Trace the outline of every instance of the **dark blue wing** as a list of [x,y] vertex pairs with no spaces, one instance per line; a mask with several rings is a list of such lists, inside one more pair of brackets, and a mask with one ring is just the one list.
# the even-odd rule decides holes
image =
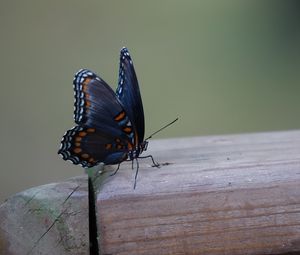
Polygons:
[[108,84],[94,73],[92,71],[85,69],[81,69],[76,73],[73,81],[75,97],[74,111],[74,115],[75,123],[80,125],[95,126],[99,126],[103,127],[103,125],[112,128],[119,128],[117,123],[114,121],[114,117],[122,111],[124,110],[114,92]]
[[132,149],[132,145],[134,142],[134,135],[133,128],[129,119],[119,100],[114,92],[109,85],[94,73],[85,69],[81,69],[76,74],[73,82],[75,93],[75,105],[74,116],[75,122],[79,125],[66,132],[61,142],[61,147],[58,153],[62,155],[65,160],[70,160],[75,164],[80,164],[85,167],[90,167],[101,162],[108,164],[113,164],[121,162],[127,157],[127,152]]
[[122,48],[120,53],[120,57],[119,80],[118,85],[116,93],[124,108],[127,114],[132,122],[136,132],[137,136],[137,143],[139,144],[143,142],[144,136],[144,115],[143,106],[138,83],[132,60],[127,49],[128,48]]

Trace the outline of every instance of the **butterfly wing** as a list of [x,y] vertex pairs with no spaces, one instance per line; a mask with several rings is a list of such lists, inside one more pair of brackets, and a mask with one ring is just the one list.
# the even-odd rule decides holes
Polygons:
[[114,92],[108,84],[94,73],[92,71],[85,69],[81,69],[76,73],[73,81],[74,87],[75,101],[74,108],[74,115],[75,123],[81,125],[94,126],[94,125],[102,127],[105,125],[109,127],[118,127],[117,122],[116,124],[113,117],[123,110],[121,105]]
[[144,139],[144,114],[142,101],[139,87],[138,82],[132,60],[127,49],[128,48],[122,48],[120,54],[120,60],[119,77],[118,86],[116,92],[117,96],[121,102],[125,109],[127,114],[132,122],[135,129],[135,132],[137,136],[137,140],[135,144],[141,144]]
[[107,83],[94,73],[86,69],[81,69],[76,74],[73,82],[75,93],[75,104],[74,117],[75,121],[78,125],[65,134],[61,142],[61,147],[58,153],[62,155],[65,160],[70,160],[75,164],[80,164],[85,167],[90,167],[102,162],[109,164],[113,164],[121,162],[127,157],[127,153],[132,147],[134,141],[131,123],[119,100],[114,92]]
[[92,128],[84,126],[75,126],[75,127],[67,131],[63,138],[61,142],[61,147],[58,153],[61,154],[64,160],[70,160],[74,164],[80,164],[84,167],[92,167],[96,165],[101,162],[105,164],[115,164],[119,163],[123,161],[127,158],[128,147],[129,141],[116,138],[109,133],[99,132],[96,128]]

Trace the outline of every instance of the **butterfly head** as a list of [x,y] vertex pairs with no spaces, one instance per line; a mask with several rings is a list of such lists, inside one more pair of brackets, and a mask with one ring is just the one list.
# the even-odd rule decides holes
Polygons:
[[137,149],[130,150],[128,153],[128,158],[131,160],[138,158],[139,156],[142,152],[147,150],[148,142],[149,141],[143,141],[143,142],[139,144],[136,148]]
[[146,151],[148,146],[148,141],[144,141],[139,145],[140,148],[139,149],[141,154],[143,151]]

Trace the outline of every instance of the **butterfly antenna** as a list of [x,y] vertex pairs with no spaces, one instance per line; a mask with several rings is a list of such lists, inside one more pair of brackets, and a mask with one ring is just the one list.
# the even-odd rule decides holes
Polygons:
[[146,137],[145,141],[151,139],[152,137],[153,136],[169,126],[176,122],[179,118],[177,117],[176,119],[164,126],[152,134],[147,138]]

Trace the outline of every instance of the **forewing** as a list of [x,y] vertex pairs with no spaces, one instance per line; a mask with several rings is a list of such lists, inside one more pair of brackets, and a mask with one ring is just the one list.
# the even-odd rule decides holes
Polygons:
[[84,125],[92,127],[100,127],[103,129],[104,126],[112,129],[114,128],[119,129],[119,126],[114,119],[120,112],[124,111],[116,95],[109,85],[103,80],[90,70],[84,69],[80,69],[75,75],[73,82],[74,86],[75,100],[74,118],[76,123],[80,125]]
[[144,138],[144,114],[142,101],[139,87],[138,82],[134,68],[132,60],[127,49],[128,48],[121,48],[120,58],[119,79],[117,88],[116,93],[130,119],[133,123],[134,128],[137,135],[137,139],[136,143],[141,144]]

